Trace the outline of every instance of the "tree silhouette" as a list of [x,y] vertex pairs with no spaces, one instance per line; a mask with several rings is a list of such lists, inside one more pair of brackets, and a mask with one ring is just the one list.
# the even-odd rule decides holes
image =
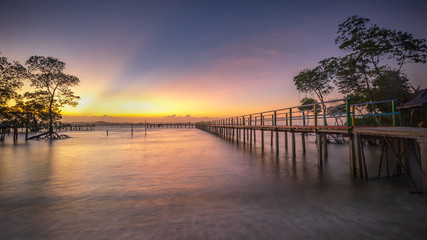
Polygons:
[[33,86],[38,90],[33,93],[39,97],[46,106],[48,114],[48,131],[45,136],[50,139],[54,139],[60,137],[59,135],[53,131],[54,121],[60,117],[60,110],[64,105],[77,106],[77,100],[81,98],[75,95],[70,88],[79,84],[79,80],[77,77],[63,73],[65,67],[65,63],[55,58],[39,56],[31,56],[26,62],[26,64],[30,73],[31,86]]
[[26,69],[22,65],[15,61],[11,63],[7,59],[6,57],[0,57],[0,105],[6,105],[7,101],[12,99],[18,95],[17,91],[23,86],[22,79],[26,77]]
[[[427,57],[427,47],[425,39],[416,39],[411,34],[404,32],[382,28],[374,24],[368,25],[370,19],[357,16],[352,16],[339,25],[338,36],[335,40],[335,44],[339,44],[339,48],[349,53],[341,63],[341,67],[348,72],[349,76],[341,72],[341,78],[338,82],[339,88],[348,90],[352,88],[353,80],[359,79],[358,90],[366,91],[371,101],[373,98],[372,86],[374,81],[382,81],[381,85],[389,92],[388,95],[395,96],[399,94],[399,88],[393,84],[396,75],[401,76],[404,65],[410,63],[426,63]],[[393,72],[393,78],[390,78],[390,72]],[[357,75],[356,79],[350,75]]]

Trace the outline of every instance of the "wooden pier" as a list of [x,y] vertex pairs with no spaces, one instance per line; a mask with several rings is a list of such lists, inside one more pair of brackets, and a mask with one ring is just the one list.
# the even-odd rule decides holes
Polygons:
[[130,129],[137,128],[148,128],[146,129],[153,128],[194,128],[196,123],[186,122],[173,123],[169,122],[156,122],[134,123],[105,123],[69,123],[64,125],[60,130],[71,131],[84,131],[93,130],[101,128],[132,128]]
[[[395,165],[392,175],[395,174],[404,173],[408,175],[409,179],[416,190],[422,190],[427,191],[427,129],[423,128],[397,127],[368,127],[370,128],[359,127],[352,130],[349,147],[350,147],[350,160],[351,170],[353,174],[361,178],[368,178],[365,159],[363,152],[362,138],[375,138],[380,140],[381,155],[378,176],[380,176],[381,172],[382,163],[392,161]],[[421,171],[422,179],[422,184],[420,184],[413,179],[411,175],[419,169]],[[390,172],[386,174],[390,177]]]
[[187,122],[185,123],[146,123],[145,126],[147,128],[193,128],[195,127],[195,123]]
[[[364,179],[368,178],[364,153],[363,140],[375,138],[382,150],[378,178],[381,173],[381,167],[383,162],[394,164],[394,169],[391,175],[387,172],[389,177],[401,174],[407,175],[416,192],[427,191],[427,129],[401,127],[397,127],[397,117],[400,113],[396,112],[394,100],[390,100],[363,104],[350,104],[349,99],[341,99],[323,103],[323,107],[319,103],[314,104],[244,115],[207,122],[200,122],[196,124],[197,128],[252,146],[256,142],[257,130],[261,138],[261,148],[264,149],[265,141],[264,132],[269,132],[270,138],[269,142],[271,149],[275,149],[277,155],[281,151],[279,147],[280,135],[284,135],[285,151],[291,151],[292,158],[296,158],[296,141],[299,135],[303,154],[306,152],[305,141],[305,134],[315,134],[316,138],[318,167],[321,167],[328,155],[328,139],[334,138],[341,139],[345,138],[349,148],[349,169],[352,176]],[[355,126],[356,119],[372,118],[383,117],[381,121],[392,123],[390,127],[378,126]],[[368,105],[390,103],[391,110],[387,113],[371,113],[361,110]],[[417,179],[413,179],[412,173],[418,169],[422,171],[422,183],[418,183]],[[288,148],[288,135],[290,135],[290,148]]]

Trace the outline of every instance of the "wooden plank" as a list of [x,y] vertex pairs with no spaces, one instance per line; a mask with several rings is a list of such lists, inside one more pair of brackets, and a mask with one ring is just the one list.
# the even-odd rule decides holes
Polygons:
[[427,137],[427,129],[422,128],[402,127],[364,127],[362,128],[356,127],[352,129],[354,134],[373,136],[388,137],[414,138],[415,139],[419,138],[423,138]]

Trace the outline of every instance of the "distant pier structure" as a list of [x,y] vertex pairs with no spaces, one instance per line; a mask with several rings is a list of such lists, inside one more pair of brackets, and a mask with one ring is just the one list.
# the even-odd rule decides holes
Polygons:
[[91,131],[95,130],[96,125],[93,123],[69,123],[71,124],[66,124],[62,127],[59,128],[59,130],[66,131]]
[[[303,155],[306,151],[305,142],[307,134],[316,135],[317,157],[318,166],[322,167],[328,155],[328,142],[343,143],[348,143],[349,149],[348,161],[351,175],[363,179],[369,179],[364,151],[364,146],[371,142],[379,147],[381,152],[377,177],[384,176],[385,172],[390,177],[405,174],[414,188],[414,192],[427,192],[427,129],[406,127],[399,127],[399,113],[396,109],[396,100],[388,100],[375,102],[351,104],[351,99],[347,98],[331,101],[237,116],[206,122],[197,122],[196,127],[234,141],[253,146],[257,143],[256,138],[258,134],[260,147],[264,149],[266,141],[278,154],[282,151],[292,151],[292,158],[296,158],[296,135],[300,138]],[[390,111],[379,113],[376,109],[380,104],[382,109],[388,106]],[[284,142],[284,150],[280,149],[279,144],[281,138]],[[269,132],[270,139],[265,139],[265,132]]]
[[58,128],[58,130],[69,131],[92,131],[97,129],[112,128],[148,128],[146,129],[155,128],[195,128],[195,123],[187,122],[179,122],[175,123],[167,122],[156,122],[134,123],[116,123],[100,122],[95,123],[68,123]]
[[146,123],[146,128],[193,128],[195,127],[195,123],[188,122],[184,123],[180,122],[182,123]]

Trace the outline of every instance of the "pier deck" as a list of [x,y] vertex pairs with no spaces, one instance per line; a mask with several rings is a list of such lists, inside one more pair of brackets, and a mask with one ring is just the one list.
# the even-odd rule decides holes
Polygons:
[[[378,177],[381,175],[381,165],[383,161],[388,165],[392,161],[394,169],[391,175],[387,166],[387,176],[393,176],[405,173],[409,178],[416,191],[427,191],[427,129],[404,127],[399,127],[398,123],[400,112],[396,111],[396,100],[388,100],[376,102],[350,104],[350,99],[346,98],[327,102],[280,109],[232,117],[206,122],[195,123],[197,128],[249,144],[255,143],[256,131],[260,131],[261,147],[264,148],[264,131],[271,132],[269,141],[271,148],[275,147],[279,154],[279,132],[283,132],[285,136],[285,149],[288,150],[288,134],[291,135],[292,158],[296,157],[295,142],[295,134],[301,135],[302,150],[305,154],[305,135],[309,133],[316,133],[317,157],[319,166],[323,165],[324,160],[328,154],[327,141],[333,135],[348,138],[350,171],[351,175],[364,179],[368,178],[363,147],[367,140],[375,138],[381,149],[380,163]],[[372,111],[376,104],[382,106],[389,105],[391,112],[380,112]],[[410,174],[420,170],[422,174],[422,183],[418,184]]]

